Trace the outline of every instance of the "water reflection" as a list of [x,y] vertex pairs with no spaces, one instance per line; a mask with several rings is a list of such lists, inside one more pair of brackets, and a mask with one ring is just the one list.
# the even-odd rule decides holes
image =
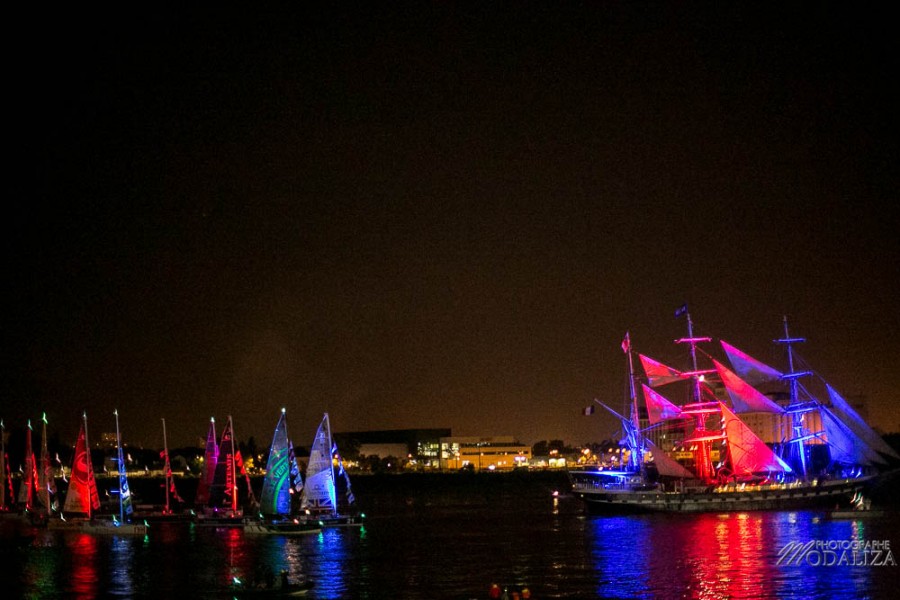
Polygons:
[[81,533],[76,533],[67,538],[66,548],[69,554],[71,562],[69,566],[69,588],[76,597],[94,597],[98,595],[100,581],[99,574],[100,545],[97,536]]
[[314,548],[315,558],[311,567],[313,571],[312,576],[315,582],[315,592],[317,598],[341,598],[346,597],[348,590],[348,575],[347,570],[351,568],[354,561],[351,551],[350,534],[357,534],[357,531],[352,531],[341,528],[326,528],[314,537]]
[[115,595],[130,596],[134,594],[133,569],[136,563],[133,544],[138,542],[139,538],[127,538],[113,535],[108,559],[109,563],[109,570],[110,592]]
[[872,587],[873,567],[824,567],[805,564],[778,565],[779,550],[787,543],[815,540],[868,540],[865,524],[861,522],[838,522],[820,518],[814,513],[788,513],[755,512],[747,513],[684,515],[654,515],[623,517],[595,517],[586,523],[599,597],[682,598],[755,598],[865,596]]

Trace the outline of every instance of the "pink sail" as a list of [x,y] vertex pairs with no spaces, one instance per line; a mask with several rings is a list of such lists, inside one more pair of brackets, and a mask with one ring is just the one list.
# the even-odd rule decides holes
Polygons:
[[678,418],[681,416],[681,409],[645,384],[642,384],[642,388],[649,418],[650,424],[655,424],[664,420]]
[[727,440],[728,451],[733,471],[737,475],[747,475],[756,473],[776,471],[781,472],[792,472],[791,468],[783,461],[759,438],[727,407],[721,402],[720,407],[722,413],[723,427]]
[[725,352],[734,371],[745,381],[751,385],[757,385],[764,383],[775,381],[779,381],[783,376],[781,372],[759,361],[724,341],[720,341],[722,347]]
[[682,373],[642,354],[638,355],[649,382],[650,387],[656,387],[683,380],[687,377]]
[[213,481],[214,476],[218,459],[218,442],[216,437],[215,420],[211,417],[208,431],[203,468],[200,474],[195,500],[195,506],[204,506],[209,502],[210,496],[210,487]]
[[720,377],[725,386],[734,407],[735,413],[756,412],[783,413],[784,411],[780,406],[758,391],[720,363],[713,358],[713,362]]

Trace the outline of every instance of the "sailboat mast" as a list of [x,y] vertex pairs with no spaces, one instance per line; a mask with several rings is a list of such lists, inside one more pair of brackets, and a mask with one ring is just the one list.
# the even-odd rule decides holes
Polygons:
[[[86,454],[85,452],[86,469],[89,479],[92,475],[92,469],[93,469],[91,456],[91,452],[88,435],[88,429],[86,411],[83,411],[84,434]],[[87,515],[91,519],[93,507],[93,498],[90,497],[91,492],[89,490],[89,495],[88,510]]]
[[45,507],[48,518],[52,516],[50,492],[51,486],[51,482],[49,478],[52,477],[49,466],[49,461],[47,435],[47,423],[46,413],[42,413],[42,441],[41,464],[41,471],[42,475],[39,479],[41,482],[42,488],[41,493],[42,497],[46,498]]
[[333,443],[332,434],[330,426],[330,419],[327,411],[324,416],[328,445],[327,452],[328,462],[328,476],[331,482],[330,488],[332,495],[332,514],[336,517],[338,510],[337,506],[336,487],[336,482],[334,476],[333,459],[332,450],[334,446]]
[[[116,426],[117,452],[118,471],[122,471],[123,463],[121,459],[122,452],[121,448],[121,444],[118,413],[116,408],[114,411]],[[121,472],[119,472],[119,478],[120,482],[118,495],[119,499],[120,517],[120,522],[124,522],[124,509],[122,496],[123,492],[121,482]]]
[[[26,446],[25,467],[27,472],[23,474],[23,485],[26,491],[24,496],[25,506],[25,510],[31,510],[34,501],[33,496],[33,491],[35,483],[33,477],[35,471],[34,466],[34,460],[32,442],[32,433],[33,429],[29,418],[27,424],[27,437]],[[20,490],[20,495],[19,500],[22,501],[23,495]]]
[[171,479],[171,473],[168,453],[165,418],[161,418],[162,424],[164,444],[164,483],[166,498],[166,506],[165,510],[166,514],[170,513],[170,496],[169,487]]
[[231,496],[231,503],[232,511],[236,511],[238,506],[237,481],[236,477],[237,473],[236,469],[235,436],[231,414],[228,418],[228,427],[231,433],[230,441],[231,445],[231,458],[230,463],[228,466],[231,470],[231,483],[232,483],[230,492]]
[[8,479],[6,469],[5,435],[5,422],[0,418],[0,511],[5,511],[7,507],[6,494],[6,487]]

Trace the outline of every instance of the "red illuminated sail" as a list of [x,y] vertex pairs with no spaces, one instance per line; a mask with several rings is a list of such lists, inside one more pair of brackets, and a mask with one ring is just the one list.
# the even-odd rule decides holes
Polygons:
[[756,412],[781,413],[785,411],[780,406],[758,391],[720,363],[713,359],[714,364],[733,404],[735,413]]
[[724,430],[727,440],[728,451],[733,471],[736,475],[745,475],[766,472],[791,472],[791,468],[783,461],[759,438],[724,404],[720,403]]
[[684,374],[642,354],[638,355],[648,379],[650,387],[657,387],[671,383],[684,380],[686,378]]
[[647,409],[650,424],[655,424],[664,420],[677,418],[681,416],[681,409],[645,384],[641,384]]
[[98,510],[100,506],[99,496],[87,445],[86,425],[83,421],[77,440],[71,475],[64,508],[65,512],[77,513],[90,516],[92,512]]
[[225,509],[237,510],[238,506],[235,467],[236,452],[233,435],[232,419],[230,416],[222,434],[213,482],[210,488],[210,506]]

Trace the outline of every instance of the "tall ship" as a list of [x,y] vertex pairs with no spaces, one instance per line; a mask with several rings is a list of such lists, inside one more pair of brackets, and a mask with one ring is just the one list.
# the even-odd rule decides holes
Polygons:
[[[573,493],[584,501],[590,513],[673,512],[715,512],[845,507],[868,491],[882,477],[895,474],[900,455],[883,440],[832,386],[803,364],[795,347],[806,340],[790,336],[786,317],[781,338],[773,341],[784,349],[787,368],[784,372],[760,361],[723,340],[718,342],[731,368],[702,349],[712,338],[695,336],[693,322],[685,304],[675,314],[686,319],[688,336],[674,341],[689,349],[690,368],[684,372],[637,352],[644,376],[635,373],[634,351],[628,333],[622,344],[628,369],[628,407],[620,413],[600,401],[594,400],[621,421],[621,460],[615,465],[582,467],[568,471]],[[680,391],[683,402],[671,400]],[[709,366],[701,369],[700,358]]]

